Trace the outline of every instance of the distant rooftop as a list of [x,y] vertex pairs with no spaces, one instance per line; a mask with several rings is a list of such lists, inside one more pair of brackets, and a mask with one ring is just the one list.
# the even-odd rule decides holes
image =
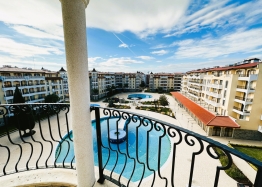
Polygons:
[[205,68],[194,70],[192,70],[185,73],[198,73],[214,71],[224,71],[234,69],[244,69],[248,68],[255,67],[260,63],[261,63],[261,60],[257,58],[249,58],[251,59],[246,59],[240,62],[232,64],[228,64],[228,65],[222,67],[218,66],[214,66],[213,68]]

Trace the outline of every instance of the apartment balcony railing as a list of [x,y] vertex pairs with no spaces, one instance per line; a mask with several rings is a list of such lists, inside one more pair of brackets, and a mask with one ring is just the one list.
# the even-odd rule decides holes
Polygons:
[[45,77],[43,76],[2,76],[2,80],[4,81],[8,81],[21,80],[30,80],[28,79],[33,80],[40,80],[38,79],[43,80],[45,80]]
[[220,103],[215,100],[210,100],[206,98],[204,99],[206,103],[211,105],[215,107],[219,107],[222,105]]
[[[91,107],[91,111],[95,113],[95,118],[92,122],[95,163],[99,169],[99,177],[98,182],[102,184],[105,179],[112,182],[118,186],[160,186],[179,186],[176,182],[180,179],[185,186],[193,187],[193,175],[195,181],[197,176],[206,177],[203,174],[197,175],[197,171],[203,171],[203,168],[210,167],[214,173],[214,178],[205,178],[205,185],[217,187],[220,182],[220,173],[232,166],[234,156],[254,165],[258,168],[255,181],[251,181],[255,187],[262,187],[262,162],[261,162],[225,145],[183,128],[154,118],[130,112],[107,108]],[[12,133],[6,128],[5,141],[1,141],[0,148],[1,152],[0,167],[0,177],[26,171],[48,168],[76,169],[74,164],[75,160],[73,145],[74,140],[68,119],[70,112],[70,105],[64,104],[26,104],[21,105],[0,105],[1,114],[4,119],[4,127],[7,127],[12,124],[20,129],[24,126],[21,119],[21,115],[25,115],[28,119],[33,119],[36,123],[30,127],[36,131],[35,135],[28,134],[30,137],[24,138],[22,130],[18,130]],[[218,153],[213,148],[220,150],[225,154],[227,162],[226,166],[216,165],[212,167],[208,162],[219,158]],[[206,163],[201,163],[201,168],[199,168],[199,160],[203,155]],[[185,149],[189,149],[189,153],[186,157],[183,153]],[[162,167],[167,160],[169,166]],[[10,113],[14,114],[12,118],[8,119]],[[184,167],[178,167],[182,161]],[[151,180],[144,179],[149,175]],[[136,182],[132,183],[135,176]]]
[[250,113],[250,111],[246,109],[242,109],[238,107],[234,106],[233,107],[233,111],[241,115],[249,115]]
[[247,89],[247,87],[245,86],[241,86],[237,85],[237,88],[242,89]]
[[222,98],[222,94],[218,93],[219,92],[214,92],[206,91],[206,94],[210,95],[210,96],[218,98]]
[[245,81],[254,81],[258,79],[258,75],[256,74],[244,75],[246,74],[240,74],[238,78],[238,80]]
[[254,92],[256,88],[254,87],[250,87],[248,88],[247,86],[243,86],[237,85],[237,87],[236,91],[243,92],[248,92],[253,93]]
[[253,102],[253,99],[251,98],[247,98],[236,96],[235,95],[235,99],[247,102]]
[[223,85],[219,84],[211,84],[209,85],[211,88],[222,89],[223,87]]

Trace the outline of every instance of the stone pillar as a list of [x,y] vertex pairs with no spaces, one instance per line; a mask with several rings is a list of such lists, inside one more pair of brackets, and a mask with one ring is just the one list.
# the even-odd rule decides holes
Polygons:
[[70,124],[72,124],[75,156],[78,186],[81,187],[89,187],[93,186],[95,182],[93,150],[92,134],[90,110],[90,98],[89,75],[88,69],[87,48],[86,28],[85,9],[89,1],[90,0],[60,0],[62,7],[63,22],[66,57],[68,76],[70,100],[70,105],[71,119]]

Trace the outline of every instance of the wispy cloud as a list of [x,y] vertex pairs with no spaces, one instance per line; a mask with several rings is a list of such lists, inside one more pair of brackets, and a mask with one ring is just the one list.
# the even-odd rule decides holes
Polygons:
[[[41,32],[45,37],[49,36],[53,38],[61,39],[63,35],[62,19],[61,18],[62,14],[61,13],[61,6],[59,1],[46,0],[42,1],[27,0],[23,1],[17,1],[14,3],[10,3],[10,1],[0,1],[0,21],[12,27],[22,34],[30,35],[34,37],[39,37],[39,32]],[[32,34],[25,32],[27,28],[31,30]]]
[[178,48],[175,54],[175,58],[210,58],[219,57],[231,54],[238,53],[248,53],[252,52],[261,51],[262,47],[262,30],[260,27],[259,29],[245,30],[241,30],[231,33],[225,35],[217,38],[209,37],[202,39],[188,40],[184,40],[174,43]]
[[157,51],[150,52],[152,53],[150,54],[161,55],[159,56],[167,54],[169,51],[165,50],[159,50]]
[[148,56],[138,56],[135,58],[138,58],[144,60],[150,60],[154,59],[154,57]]
[[48,33],[45,32],[38,29],[32,28],[32,27],[17,25],[15,25],[11,27],[13,28],[13,29],[17,31],[17,32],[26,36],[37,38],[44,38],[42,39],[46,38],[51,39],[62,40],[63,42],[64,38],[63,36],[55,35]]
[[113,34],[122,44],[119,45],[120,48],[126,48],[132,53],[135,55],[136,55],[129,47],[126,43],[124,43],[114,32]]
[[15,56],[28,57],[36,55],[48,55],[53,54],[60,55],[64,52],[56,48],[48,47],[41,47],[33,45],[26,44],[17,42],[11,39],[7,38],[0,38],[0,52],[7,53],[7,54]]
[[137,69],[133,67],[133,65],[138,64],[142,64],[145,62],[137,60],[136,60],[129,57],[125,57],[113,58],[104,59],[99,57],[95,57],[93,58],[89,58],[89,69],[95,68],[99,71],[125,71],[125,73],[127,68],[130,71],[137,71]]
[[199,10],[195,12],[188,11],[188,14],[185,14],[175,26],[173,27],[172,32],[168,33],[165,37],[175,36],[180,35],[186,33],[198,32],[202,29],[209,28],[240,26],[242,27],[244,22],[246,26],[256,23],[261,23],[262,15],[261,13],[262,1],[256,0],[252,1],[248,1],[242,4],[236,3],[230,3],[233,1],[227,0],[223,0],[221,1],[211,1],[206,4],[201,4]]
[[[165,32],[173,28],[179,20],[185,13],[189,5],[190,0],[165,0],[163,3],[163,0],[155,0],[149,3],[145,1],[136,0],[130,1],[116,1],[101,0],[90,2],[88,6],[87,17],[88,19],[87,26],[94,28],[99,28],[101,29],[118,33],[126,31],[129,31],[136,34],[141,38],[145,38],[149,35],[153,35],[159,32]],[[97,14],[98,11],[100,16],[92,16]],[[108,7],[115,7],[113,8],[106,8]]]
[[124,43],[121,44],[117,47],[124,48],[128,48],[128,45]]

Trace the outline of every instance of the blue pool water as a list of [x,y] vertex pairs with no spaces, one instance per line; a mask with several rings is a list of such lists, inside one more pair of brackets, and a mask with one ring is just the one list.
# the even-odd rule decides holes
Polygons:
[[90,108],[91,107],[93,106],[94,107],[100,107],[100,105],[98,104],[90,104]]
[[130,99],[136,99],[134,98],[143,99],[152,98],[152,96],[148,94],[129,94],[127,98]]
[[[136,130],[139,125],[139,122],[130,122],[128,125],[128,140],[126,140],[128,143],[128,152],[130,157],[136,158],[136,149],[139,152],[137,153],[139,161],[145,163],[147,162],[147,154],[149,158],[148,164],[150,168],[156,170],[158,169],[158,165],[159,137],[164,133],[161,131],[151,130],[148,136],[149,140],[148,152],[146,149],[147,131],[151,129],[150,124],[146,127],[142,125]],[[108,118],[101,119],[102,139],[102,144],[106,147],[112,146],[110,152],[108,149],[102,148],[103,162],[104,166],[106,162],[110,153],[108,164],[106,165],[106,169],[112,171],[117,161],[117,165],[113,172],[120,174],[124,168],[123,177],[130,179],[132,171],[134,167],[134,160],[124,156],[127,152],[127,143],[115,144],[109,143],[108,138],[108,130],[107,121],[109,121],[109,127],[109,131],[116,129],[116,123],[120,118],[112,118],[109,120],[107,120]],[[161,154],[160,165],[162,166],[166,161],[170,153],[170,141],[168,136],[163,136],[161,143]],[[68,149],[68,143],[63,140],[61,152],[58,156],[59,150],[58,146],[56,153],[57,163],[62,163]],[[92,121],[92,129],[93,141],[94,157],[95,165],[98,165],[96,135],[96,127],[95,121]],[[135,182],[140,180],[144,169],[143,165],[136,162],[136,165],[134,173],[131,179],[131,181]],[[73,144],[70,140],[70,150],[68,155],[64,161],[70,163],[74,155],[74,149]],[[145,171],[144,178],[154,173],[150,171],[145,166]],[[117,159],[117,154],[115,150],[119,149],[123,154],[118,154],[118,162]],[[124,170],[125,159],[127,159],[127,164]],[[138,137],[136,141],[136,132],[137,130]],[[69,133],[71,138],[73,138],[73,134]],[[65,136],[64,138],[68,140],[69,136]]]

